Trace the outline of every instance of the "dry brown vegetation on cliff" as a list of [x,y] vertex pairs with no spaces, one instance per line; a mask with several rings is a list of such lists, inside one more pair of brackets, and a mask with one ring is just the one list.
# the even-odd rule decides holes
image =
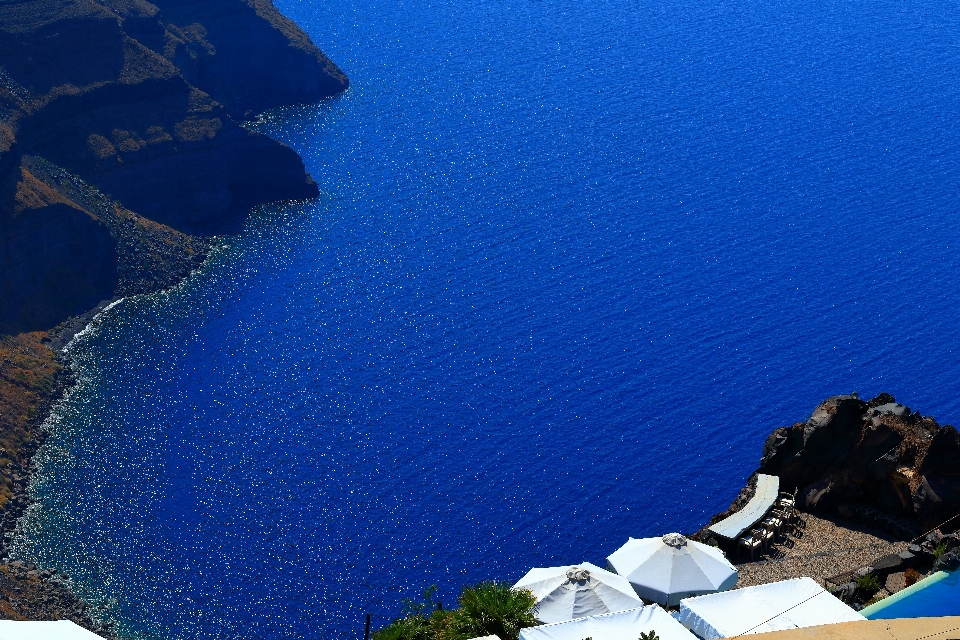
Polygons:
[[60,577],[21,563],[0,565],[0,618],[15,620],[54,620],[69,619],[83,627],[96,632],[102,637],[109,638],[114,637],[109,627],[104,627],[95,622],[88,614],[88,605],[74,596],[66,582]]
[[0,445],[0,510],[5,508],[18,489],[26,485],[26,470],[30,453],[37,442],[38,421],[43,404],[53,391],[56,377],[62,369],[51,351],[42,344],[43,333],[32,333],[0,338]]

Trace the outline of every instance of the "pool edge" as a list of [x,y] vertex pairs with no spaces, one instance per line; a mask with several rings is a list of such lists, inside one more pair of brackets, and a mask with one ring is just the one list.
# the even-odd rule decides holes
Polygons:
[[868,619],[873,615],[894,604],[902,599],[938,582],[950,575],[950,572],[942,571],[938,571],[933,574],[902,590],[880,601],[862,609],[859,613]]

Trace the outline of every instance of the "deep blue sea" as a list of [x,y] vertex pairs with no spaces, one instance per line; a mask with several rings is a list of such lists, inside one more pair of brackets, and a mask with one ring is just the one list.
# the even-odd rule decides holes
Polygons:
[[802,420],[827,396],[856,390],[865,398],[882,391],[947,424],[960,416],[960,3],[911,0],[799,0],[792,2],[705,0],[277,0],[352,79],[349,92],[325,103],[272,111],[250,125],[299,150],[323,194],[318,200],[264,207],[194,276],[171,292],[119,302],[71,346],[80,383],[55,412],[34,491],[38,501],[16,537],[17,555],[74,576],[75,586],[133,637],[145,639],[352,639],[362,635],[365,612],[381,627],[432,583],[449,607],[463,585],[489,578],[514,582],[532,566],[600,562],[629,537],[692,531],[729,504],[758,462],[764,438],[774,427]]

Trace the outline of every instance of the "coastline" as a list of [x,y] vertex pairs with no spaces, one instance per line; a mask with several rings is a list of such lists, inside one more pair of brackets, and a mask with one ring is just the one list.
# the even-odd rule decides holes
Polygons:
[[[821,582],[832,574],[829,567],[836,566],[838,571],[858,568],[887,553],[898,553],[905,544],[868,526],[844,519],[842,509],[816,515],[809,508],[803,515],[807,522],[815,522],[817,531],[824,529],[824,522],[832,530],[824,537],[813,537],[809,528],[792,542],[797,545],[796,551],[771,549],[771,555],[756,562],[741,562],[729,556],[745,573],[739,587],[808,575]],[[4,510],[2,534],[13,532],[18,518],[30,504],[29,483],[33,473],[32,457],[48,437],[42,426],[56,404],[74,383],[68,347],[71,340],[95,323],[99,315],[123,299],[103,300],[88,312],[72,318],[47,334],[31,334],[35,347],[50,353],[55,369],[42,359],[38,360],[38,369],[51,370],[49,385],[38,385],[37,407],[29,424],[29,435],[16,455],[27,476],[14,485],[15,491]],[[21,598],[25,605],[31,601],[43,601],[44,607],[39,609],[22,606],[20,610],[6,613],[10,616],[55,616],[66,617],[107,637],[113,638],[112,630],[96,619],[96,611],[73,595],[64,577],[37,570],[31,565],[10,561],[5,548],[0,555],[0,591],[4,590],[4,577],[8,576],[26,593],[29,588],[33,596]],[[727,510],[710,518],[706,525],[690,537],[709,543],[708,526],[740,510],[752,498],[759,470],[750,476]],[[866,544],[847,549],[843,543],[854,533],[868,537]],[[837,404],[836,396],[823,402],[814,412],[814,417],[824,405]],[[881,394],[878,398],[886,401],[887,395]],[[868,421],[863,427],[868,430],[871,425]],[[821,427],[829,427],[832,422],[828,421]],[[865,408],[863,415],[872,416]]]
[[70,318],[57,327],[47,332],[47,336],[42,342],[57,354],[62,356],[65,349],[74,338],[88,328],[97,316],[123,300],[123,296],[107,300],[103,300],[86,313]]
[[[87,311],[69,318],[48,331],[26,333],[0,338],[0,354],[4,342],[34,351],[36,355],[32,373],[39,382],[27,392],[35,402],[23,426],[22,447],[0,447],[0,466],[5,455],[12,454],[14,480],[9,486],[9,495],[3,495],[3,478],[0,474],[0,619],[29,620],[49,620],[68,619],[108,640],[121,640],[115,631],[113,622],[98,615],[98,608],[75,594],[72,589],[70,576],[38,568],[31,562],[11,559],[7,543],[13,536],[21,518],[34,501],[30,492],[35,472],[34,457],[47,440],[49,433],[44,426],[57,405],[75,385],[76,380],[68,348],[74,339],[90,329],[102,314],[132,295],[145,295],[175,289],[204,267],[218,245],[217,238],[204,239],[202,261],[194,260],[195,268],[185,271],[176,267],[157,277],[168,285],[164,287],[150,286],[139,292],[103,300]],[[10,408],[3,393],[5,385],[10,386],[3,366],[11,360],[4,357],[0,365],[0,407]],[[9,430],[0,425],[0,443],[5,443],[4,436]],[[22,375],[14,374],[15,383],[22,383]]]
[[[868,566],[880,557],[906,550],[907,544],[903,539],[842,517],[850,510],[841,505],[840,509],[821,510],[817,516],[808,508],[802,515],[804,521],[801,530],[771,548],[766,557],[745,562],[728,552],[730,558],[741,572],[740,588],[803,576],[812,577],[822,584],[836,573]],[[37,395],[38,405],[29,426],[30,432],[18,454],[26,473],[7,502],[10,506],[3,510],[2,534],[14,531],[18,519],[30,504],[29,484],[35,470],[31,461],[48,436],[42,427],[56,404],[72,386],[73,379],[68,346],[71,340],[95,324],[99,315],[123,299],[103,300],[91,310],[67,321],[50,334],[33,334],[34,345],[53,354],[57,367],[50,377],[53,382]],[[117,638],[110,624],[98,619],[97,610],[71,592],[68,578],[37,569],[32,564],[9,560],[5,547],[0,547],[0,593],[20,593],[18,597],[4,598],[17,601],[18,609],[8,609],[0,602],[0,614],[24,619],[67,618],[108,638]],[[704,527],[689,537],[709,543],[707,526],[740,510],[753,497],[758,471],[750,476],[727,510],[712,517]],[[825,404],[837,402],[835,396],[821,404],[814,414]],[[60,345],[56,354],[51,348]]]
[[[89,324],[89,323],[93,318],[95,314],[91,312],[89,319],[85,321],[80,320],[81,316],[77,316],[75,322],[70,326],[73,328],[67,327],[63,333],[56,337],[50,339],[50,344],[53,349],[58,351],[57,346],[58,344],[61,349],[68,344],[71,338],[84,330]],[[738,487],[730,487],[730,488],[722,492],[725,500],[735,494]],[[752,438],[749,441],[740,446],[745,448],[749,446],[751,454],[751,458],[755,445]],[[740,495],[744,495],[749,499],[749,490],[745,495],[742,490]],[[739,473],[733,478],[735,478],[734,482],[739,479]],[[105,308],[102,303],[97,307]],[[104,302],[109,302],[109,300],[105,300]],[[788,488],[792,490],[793,486]],[[718,508],[724,505],[719,505]],[[42,416],[40,418],[42,421]],[[56,406],[54,402],[54,406]]]
[[[172,289],[205,264],[219,235],[237,233],[253,207],[269,202],[316,197],[317,188],[298,154],[286,145],[240,126],[252,114],[282,105],[319,102],[347,89],[348,77],[300,29],[266,0],[252,4],[198,6],[183,0],[130,4],[39,1],[0,9],[0,37],[11,46],[0,67],[0,220],[5,234],[0,259],[0,493],[0,618],[19,620],[68,619],[111,640],[117,632],[71,590],[70,579],[10,558],[9,540],[32,501],[30,490],[36,471],[34,457],[49,435],[44,427],[54,407],[76,383],[67,346],[105,311],[129,296]],[[192,24],[200,36],[184,36],[173,23]]]
[[[2,433],[4,445],[0,459],[4,476],[0,482],[0,617],[17,620],[45,620],[68,619],[108,639],[116,638],[110,624],[97,619],[95,610],[72,592],[68,576],[36,568],[32,563],[10,559],[7,543],[13,535],[20,519],[33,501],[29,490],[35,474],[34,456],[47,439],[48,433],[44,426],[53,409],[75,383],[68,358],[49,348],[43,341],[52,341],[44,332],[5,337],[1,343],[4,356],[0,369],[0,392],[4,399],[4,418],[16,404],[11,394],[25,403],[25,412],[19,416],[16,425],[5,424]],[[94,317],[95,312],[84,324]]]
[[[68,619],[108,640],[119,640],[112,622],[99,616],[96,607],[76,595],[72,590],[70,576],[38,568],[31,562],[11,560],[7,543],[13,536],[21,518],[34,501],[30,492],[35,472],[34,457],[47,440],[49,433],[44,427],[56,406],[74,386],[76,382],[70,356],[67,350],[72,341],[92,327],[101,314],[123,301],[128,296],[118,296],[101,301],[88,311],[69,318],[49,331],[21,334],[0,338],[16,347],[33,349],[38,353],[33,372],[39,383],[29,391],[35,402],[23,427],[22,447],[0,447],[0,465],[5,455],[14,461],[11,467],[14,480],[9,486],[9,494],[5,496],[0,488],[0,619],[27,620],[49,620]],[[161,291],[176,288],[204,266],[216,243],[209,240],[200,265],[187,273],[180,273],[178,279]],[[4,365],[11,360],[4,357],[0,365],[0,399],[6,383]],[[155,293],[154,287],[135,295]],[[0,443],[5,431],[0,425]],[[13,376],[19,383],[22,376]]]
[[[749,586],[802,576],[812,576],[821,583],[838,572],[864,567],[884,555],[904,551],[907,546],[903,538],[845,518],[843,514],[856,513],[847,503],[827,509],[822,508],[803,502],[805,528],[786,546],[773,546],[769,555],[757,561],[742,562],[727,551],[730,557],[743,573],[739,586]],[[49,352],[56,367],[39,358],[37,370],[49,371],[50,385],[38,384],[37,407],[29,424],[29,433],[17,454],[20,467],[27,475],[13,485],[15,491],[7,501],[10,506],[4,509],[2,534],[13,532],[18,518],[30,504],[29,485],[34,469],[30,460],[48,436],[42,427],[56,404],[71,387],[73,379],[68,347],[71,340],[95,323],[100,314],[124,298],[103,301],[87,312],[69,320],[48,334],[31,334],[34,347]],[[66,617],[109,638],[114,638],[111,627],[97,620],[97,611],[70,592],[68,579],[42,571],[31,565],[9,560],[5,549],[0,555],[0,592],[19,589],[24,595],[17,598],[20,609],[5,611],[0,603],[0,611],[9,617],[40,618],[47,616]],[[710,543],[707,527],[741,509],[753,496],[757,475],[764,467],[762,461],[761,469],[750,476],[727,510],[712,517],[705,526],[690,537]],[[863,412],[857,417],[862,430],[870,432],[877,414],[869,409],[869,403],[863,403]],[[818,406],[811,420],[826,406],[832,406],[846,399],[836,395]],[[904,428],[912,428],[916,424],[901,419],[904,411],[893,422]],[[836,427],[832,419],[814,425],[820,428]],[[848,545],[852,535],[862,538],[865,544]],[[929,425],[929,417],[915,423]],[[947,426],[942,429],[949,434],[952,427]],[[771,448],[764,447],[765,459]],[[880,401],[890,398],[881,393]],[[833,417],[843,412],[829,412]],[[846,457],[840,466],[848,465]],[[43,607],[32,606],[42,601]],[[16,338],[26,341],[27,335]],[[53,346],[60,346],[55,354]]]

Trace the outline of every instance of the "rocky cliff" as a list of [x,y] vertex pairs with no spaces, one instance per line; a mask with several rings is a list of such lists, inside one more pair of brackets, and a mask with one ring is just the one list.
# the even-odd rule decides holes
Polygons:
[[[758,472],[780,476],[781,489],[797,493],[797,507],[810,512],[832,513],[883,529],[899,538],[908,539],[946,523],[941,529],[951,532],[960,528],[960,434],[954,426],[939,424],[933,417],[924,416],[897,402],[893,396],[884,393],[866,402],[855,394],[830,397],[818,406],[808,420],[775,429],[766,440]],[[716,515],[710,524],[743,507],[753,492],[749,484],[726,513]]]
[[267,0],[0,0],[0,333],[45,330],[104,299],[168,286],[201,262],[207,246],[202,236],[238,231],[251,206],[275,200],[315,197],[317,188],[297,154],[287,146],[242,127],[238,122],[254,112],[282,104],[317,101],[346,89],[347,79],[298,27],[280,14]]
[[[287,146],[244,128],[239,122],[255,112],[279,105],[316,101],[345,90],[348,79],[297,26],[281,15],[267,0],[0,0],[0,533],[9,533],[30,501],[27,491],[33,455],[46,436],[41,426],[49,408],[69,384],[69,373],[48,346],[61,345],[101,300],[170,287],[202,263],[210,247],[209,236],[238,231],[251,206],[276,200],[315,197],[318,191],[298,155]],[[114,633],[70,591],[69,579],[8,558],[5,535],[0,538],[0,619],[70,619],[109,638]]]
[[925,530],[934,527],[960,512],[960,433],[951,425],[940,426],[932,417],[925,417],[896,402],[888,393],[865,402],[855,395],[831,397],[821,404],[806,422],[774,430],[765,444],[759,471],[779,475],[784,486],[799,487],[798,503],[810,511],[840,510],[852,514],[858,505],[867,505],[893,517],[916,522]]

